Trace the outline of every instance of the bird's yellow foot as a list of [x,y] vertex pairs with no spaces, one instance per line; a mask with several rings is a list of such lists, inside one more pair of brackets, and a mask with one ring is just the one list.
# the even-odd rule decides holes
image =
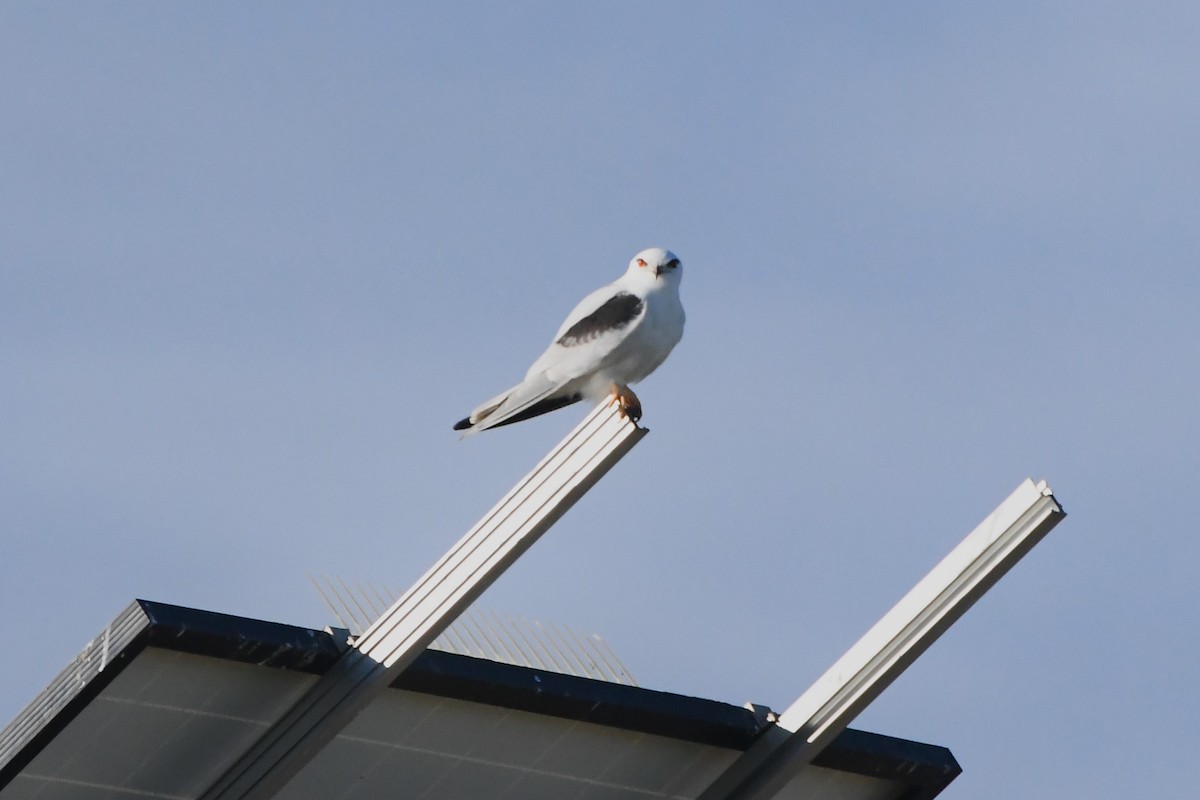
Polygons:
[[642,416],[642,406],[636,395],[628,386],[613,384],[609,404],[617,403],[618,411],[621,416],[636,424]]

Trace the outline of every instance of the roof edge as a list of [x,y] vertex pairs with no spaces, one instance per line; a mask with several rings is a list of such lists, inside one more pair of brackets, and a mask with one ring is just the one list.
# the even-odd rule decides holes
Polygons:
[[[107,686],[146,646],[313,674],[324,674],[343,652],[330,632],[138,599],[123,610],[0,734],[0,790],[4,787]],[[542,670],[428,649],[390,685],[396,688],[626,729],[742,751],[770,727],[762,708],[751,709],[716,701]],[[906,800],[926,800],[939,794],[962,770],[948,748],[847,728],[813,762],[817,766],[900,782],[910,787]]]
[[80,654],[0,732],[0,790],[4,787],[73,719],[116,677],[135,655],[145,647],[151,622],[139,601],[133,601],[97,637],[86,644]]

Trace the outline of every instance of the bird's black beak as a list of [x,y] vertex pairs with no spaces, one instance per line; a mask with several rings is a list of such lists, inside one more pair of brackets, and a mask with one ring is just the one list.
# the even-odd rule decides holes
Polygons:
[[667,263],[656,266],[655,271],[656,277],[660,277],[665,271],[673,270],[679,265],[679,261],[677,259],[673,259]]

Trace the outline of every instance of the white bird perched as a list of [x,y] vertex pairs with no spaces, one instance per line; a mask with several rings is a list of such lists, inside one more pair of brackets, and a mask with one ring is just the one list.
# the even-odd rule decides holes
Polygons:
[[520,421],[587,399],[599,402],[606,397],[618,404],[621,414],[636,422],[642,415],[641,403],[628,385],[644,379],[663,362],[682,336],[685,318],[679,294],[682,269],[679,259],[667,249],[651,248],[637,253],[620,279],[588,295],[569,314],[545,352],[530,367],[523,382],[487,401],[453,427],[471,433]]

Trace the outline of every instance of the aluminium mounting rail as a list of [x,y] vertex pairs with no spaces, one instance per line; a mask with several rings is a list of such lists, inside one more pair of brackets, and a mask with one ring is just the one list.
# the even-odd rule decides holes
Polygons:
[[207,800],[265,800],[276,793],[374,697],[385,689],[425,648],[648,432],[620,416],[614,407],[601,403],[411,588],[364,632],[354,644],[201,798]]
[[794,780],[800,780],[811,761],[871,702],[1066,515],[1045,482],[1036,484],[1028,478],[778,718],[778,724],[768,730],[699,796],[698,800],[764,800],[778,796]]

